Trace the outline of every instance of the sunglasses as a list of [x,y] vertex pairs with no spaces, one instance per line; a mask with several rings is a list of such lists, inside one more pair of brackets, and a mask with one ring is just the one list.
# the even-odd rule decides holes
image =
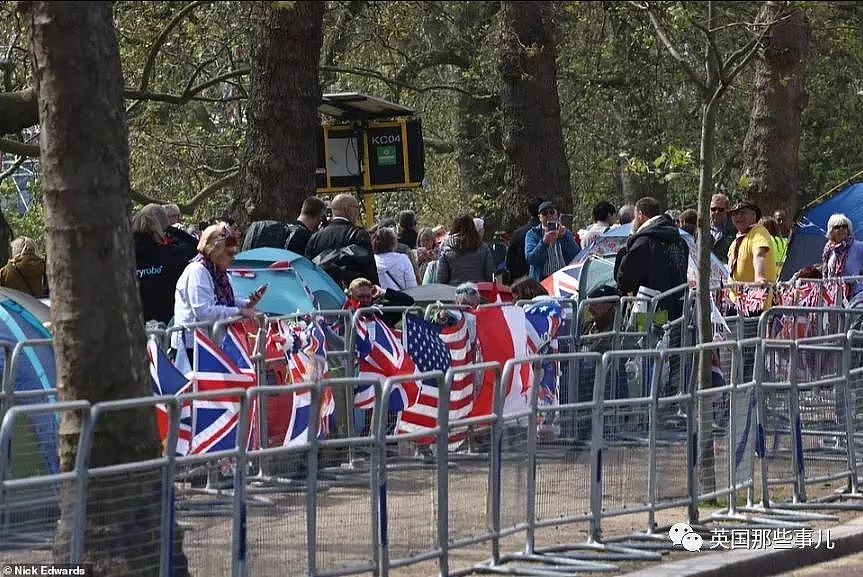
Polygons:
[[710,207],[710,212],[713,213],[721,213],[726,211],[728,209],[721,207]]
[[841,224],[837,225],[832,226],[832,230],[843,230],[848,229],[848,225],[846,224]]

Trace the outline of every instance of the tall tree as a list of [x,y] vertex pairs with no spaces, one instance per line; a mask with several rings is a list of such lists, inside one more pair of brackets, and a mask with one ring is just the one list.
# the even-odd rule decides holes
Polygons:
[[315,1],[298,1],[282,7],[278,2],[255,2],[253,12],[250,91],[247,109],[246,142],[240,169],[239,196],[244,201],[238,212],[241,220],[271,218],[287,220],[296,216],[304,199],[315,192],[316,143],[320,125],[317,109],[320,103],[319,61],[322,42],[322,24],[324,3]]
[[779,208],[785,209],[793,216],[799,205],[798,165],[803,112],[808,102],[806,86],[806,61],[809,50],[810,28],[808,17],[791,2],[768,1],[764,3],[758,18],[760,22],[777,21],[765,38],[762,56],[756,60],[754,94],[750,117],[749,129],[744,142],[745,172],[750,182],[746,194],[768,214]]
[[454,23],[452,34],[462,61],[456,72],[457,84],[466,90],[457,94],[455,113],[456,117],[456,145],[460,196],[467,203],[481,199],[484,205],[491,204],[481,213],[486,219],[486,229],[495,230],[498,224],[500,208],[508,206],[507,199],[501,197],[504,165],[500,129],[496,116],[500,106],[499,95],[495,93],[495,83],[489,82],[483,51],[489,49],[483,39],[489,38],[492,21],[501,7],[498,2],[466,2],[453,4]]
[[[93,402],[152,395],[145,357],[145,336],[136,282],[130,219],[128,143],[119,52],[109,2],[34,2],[21,4],[29,10],[30,44],[39,96],[40,141],[48,257],[48,276],[52,289],[52,314],[59,394],[62,400],[85,399]],[[90,479],[88,504],[95,506],[86,517],[85,561],[93,565],[94,575],[159,574],[159,540],[151,537],[159,532],[160,512],[160,473],[148,474],[124,475]],[[93,467],[158,458],[161,450],[152,408],[103,414],[95,433],[89,460]],[[73,470],[82,422],[79,415],[64,411],[60,428],[60,463],[63,471]],[[68,559],[71,516],[75,503],[71,492],[64,495],[55,552],[58,562]]]
[[553,18],[553,3],[549,1],[504,1],[501,8],[503,37],[498,67],[503,81],[501,101],[503,145],[507,160],[505,181],[507,192],[512,200],[509,204],[511,224],[515,224],[515,217],[519,216],[525,199],[538,194],[554,199],[563,213],[572,213],[573,203],[569,169],[562,132],[557,82],[556,31]]
[[[711,251],[709,221],[709,203],[714,190],[713,178],[717,116],[722,98],[738,76],[752,60],[774,21],[761,22],[744,28],[750,30],[741,45],[727,56],[719,50],[718,31],[730,26],[717,26],[713,2],[706,2],[706,14],[686,14],[687,6],[680,6],[685,18],[677,20],[690,24],[694,30],[703,35],[704,49],[701,62],[694,61],[689,54],[696,51],[689,45],[685,51],[673,39],[666,19],[668,13],[659,11],[653,3],[631,2],[635,7],[645,10],[659,40],[696,89],[701,101],[701,131],[699,169],[698,210],[699,233],[698,252],[699,273],[698,277],[697,316],[698,337],[701,343],[710,343],[713,339],[710,293]],[[701,402],[699,413],[699,434],[700,480],[703,491],[712,492],[716,487],[713,453],[713,427],[709,402]],[[699,356],[698,388],[703,389],[711,388],[711,353],[705,349]],[[697,517],[697,507],[690,509],[690,515]]]

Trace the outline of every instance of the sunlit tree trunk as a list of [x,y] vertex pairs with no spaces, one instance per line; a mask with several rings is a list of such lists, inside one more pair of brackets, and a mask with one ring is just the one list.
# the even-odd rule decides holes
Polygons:
[[[808,102],[806,87],[806,60],[809,50],[810,24],[805,14],[789,2],[772,2],[764,2],[759,19],[763,21],[777,21],[766,38],[762,57],[756,60],[754,93],[748,133],[744,142],[745,172],[752,183],[746,195],[761,207],[763,214],[771,214],[780,207],[793,217],[799,204],[798,164],[803,112]],[[784,18],[777,18],[785,10]]]
[[315,194],[316,143],[320,124],[318,109],[321,99],[319,76],[319,61],[322,42],[322,25],[324,2],[299,1],[294,3],[254,2],[253,12],[250,94],[247,109],[246,143],[241,162],[238,201],[243,204],[236,211],[241,221],[272,219],[287,221],[296,217],[304,199]]
[[[128,137],[124,111],[122,73],[110,2],[34,2],[23,4],[30,17],[30,43],[39,94],[40,140],[49,280],[52,290],[51,320],[53,324],[59,395],[62,400],[84,399],[93,402],[152,395],[146,362],[145,336],[135,276],[135,262],[130,225]],[[159,471],[90,479],[84,537],[85,562],[93,564],[93,575],[158,575],[160,514],[161,475]],[[153,408],[110,413],[100,418],[89,456],[92,468],[159,457],[160,447]],[[63,471],[73,470],[82,422],[75,414],[64,412],[60,428],[60,464]],[[71,518],[75,504],[72,493],[64,492],[61,505],[61,520],[55,544],[56,561],[68,561]]]
[[562,212],[572,214],[573,203],[569,169],[562,132],[557,82],[556,48],[555,29],[552,16],[553,3],[548,1],[508,1],[502,3],[503,40],[498,67],[503,81],[501,100],[503,145],[507,160],[505,180],[510,209],[519,224],[525,200],[532,196],[541,195],[555,200]]

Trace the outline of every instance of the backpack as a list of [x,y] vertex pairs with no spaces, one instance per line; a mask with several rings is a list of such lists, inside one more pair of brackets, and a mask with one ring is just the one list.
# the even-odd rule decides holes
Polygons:
[[293,235],[300,227],[296,224],[284,224],[280,222],[272,220],[254,221],[249,227],[244,238],[241,250],[244,251],[256,248],[267,247],[274,248],[285,249],[290,241]]
[[324,250],[311,261],[323,270],[341,286],[345,288],[357,277],[357,273],[364,270],[373,257],[371,252],[367,249],[354,243],[359,229],[353,228],[346,235],[344,241],[345,246],[338,248]]

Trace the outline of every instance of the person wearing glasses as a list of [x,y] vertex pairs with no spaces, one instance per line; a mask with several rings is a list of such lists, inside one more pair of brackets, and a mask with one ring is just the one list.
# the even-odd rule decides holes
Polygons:
[[730,272],[733,280],[743,283],[751,283],[764,284],[777,282],[778,274],[775,256],[775,245],[769,232],[760,222],[762,215],[759,207],[753,203],[744,201],[736,204],[730,212],[732,220],[737,232],[728,254]]
[[[252,319],[256,313],[255,307],[264,295],[265,285],[246,299],[235,296],[227,271],[239,250],[239,240],[229,224],[220,222],[209,226],[203,231],[197,247],[198,253],[185,268],[177,281],[174,302],[174,325],[179,326],[202,322],[214,322],[236,316]],[[192,359],[190,350],[193,345],[193,331],[187,330],[172,333],[172,349],[177,350],[183,345]]]
[[[845,214],[833,214],[828,221],[827,241],[823,250],[821,268],[823,278],[836,278],[860,276],[863,271],[863,242],[855,240],[852,223]],[[853,282],[845,284],[845,296],[849,301],[863,298],[863,282]]]
[[727,263],[728,254],[731,246],[734,242],[737,232],[729,216],[729,212],[730,202],[727,196],[723,194],[716,194],[712,196],[710,204],[710,232],[713,244],[712,249],[713,254],[723,263]]
[[569,264],[581,250],[572,233],[560,221],[560,215],[555,203],[551,201],[545,201],[538,207],[539,224],[530,229],[525,238],[525,256],[529,266],[529,276],[535,280],[541,281]]

